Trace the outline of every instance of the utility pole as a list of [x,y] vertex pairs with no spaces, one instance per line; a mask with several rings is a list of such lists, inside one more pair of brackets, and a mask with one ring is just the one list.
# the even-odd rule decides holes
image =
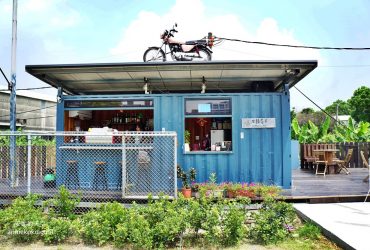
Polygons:
[[16,138],[14,134],[16,131],[16,58],[17,36],[17,0],[13,0],[13,6],[12,29],[12,36],[11,59],[11,74],[10,97],[10,130],[12,134],[10,137],[10,172],[9,170],[10,176],[10,184],[12,187],[17,186],[17,182],[18,178],[16,168],[15,160]]
[[338,113],[339,105],[337,102],[336,107],[336,122],[338,125]]

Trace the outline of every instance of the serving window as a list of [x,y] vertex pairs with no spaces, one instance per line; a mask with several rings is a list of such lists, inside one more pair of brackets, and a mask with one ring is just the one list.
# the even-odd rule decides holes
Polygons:
[[228,151],[232,151],[232,114],[231,99],[227,98],[222,99],[185,99],[185,129],[184,134],[185,138],[185,152],[200,152],[211,151],[215,152]]
[[154,116],[153,101],[152,99],[120,99],[118,100],[66,100],[64,104],[65,108],[65,118],[64,125],[65,131],[87,131],[93,128],[102,128],[106,127],[120,131],[153,131],[153,120]]

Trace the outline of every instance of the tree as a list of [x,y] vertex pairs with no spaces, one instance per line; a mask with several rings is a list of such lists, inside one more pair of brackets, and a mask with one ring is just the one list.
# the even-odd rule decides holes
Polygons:
[[312,121],[315,125],[320,126],[324,121],[327,115],[320,111],[316,111],[318,112],[309,113],[309,114],[302,112],[298,113],[296,117],[298,121],[299,124],[302,125],[308,123],[308,121]]
[[351,115],[356,122],[364,121],[366,122],[370,122],[370,88],[363,86],[361,86],[361,87],[355,90],[352,97],[348,100],[348,102],[352,110]]
[[325,108],[325,110],[326,112],[331,115],[335,115],[337,111],[337,105],[338,107],[338,115],[350,115],[351,111],[350,106],[346,101],[340,100],[339,99],[335,101],[330,105]]
[[295,111],[295,107],[293,107],[290,112],[291,123],[293,119],[296,118],[297,114]]
[[306,114],[311,114],[315,113],[315,110],[311,108],[306,108],[302,109],[303,110],[299,113]]

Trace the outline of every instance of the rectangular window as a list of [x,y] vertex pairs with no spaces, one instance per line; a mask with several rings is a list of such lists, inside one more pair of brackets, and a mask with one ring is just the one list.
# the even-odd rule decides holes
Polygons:
[[185,115],[231,115],[231,100],[229,99],[186,99],[185,102]]
[[232,151],[232,120],[231,99],[186,99],[185,102],[185,148],[185,152],[207,153],[208,152],[228,152]]
[[71,100],[66,100],[64,104],[65,108],[99,108],[103,107],[110,108],[126,108],[124,107],[130,108],[153,107],[153,100],[149,99],[141,100],[138,99],[134,100],[129,99],[131,100],[93,100],[95,101],[89,100],[84,101],[78,100],[79,101]]

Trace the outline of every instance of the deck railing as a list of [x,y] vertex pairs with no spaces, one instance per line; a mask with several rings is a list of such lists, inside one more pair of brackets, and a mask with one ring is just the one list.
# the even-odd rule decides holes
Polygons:
[[[5,198],[34,193],[38,193],[45,196],[53,196],[63,184],[73,193],[80,194],[82,199],[89,201],[128,199],[138,199],[147,198],[149,194],[155,196],[161,194],[176,198],[177,190],[177,179],[176,175],[177,157],[176,153],[177,137],[176,132],[124,132],[108,133],[70,132],[47,133],[0,133],[0,196]],[[11,135],[15,137],[16,145],[12,147],[9,142]]]

